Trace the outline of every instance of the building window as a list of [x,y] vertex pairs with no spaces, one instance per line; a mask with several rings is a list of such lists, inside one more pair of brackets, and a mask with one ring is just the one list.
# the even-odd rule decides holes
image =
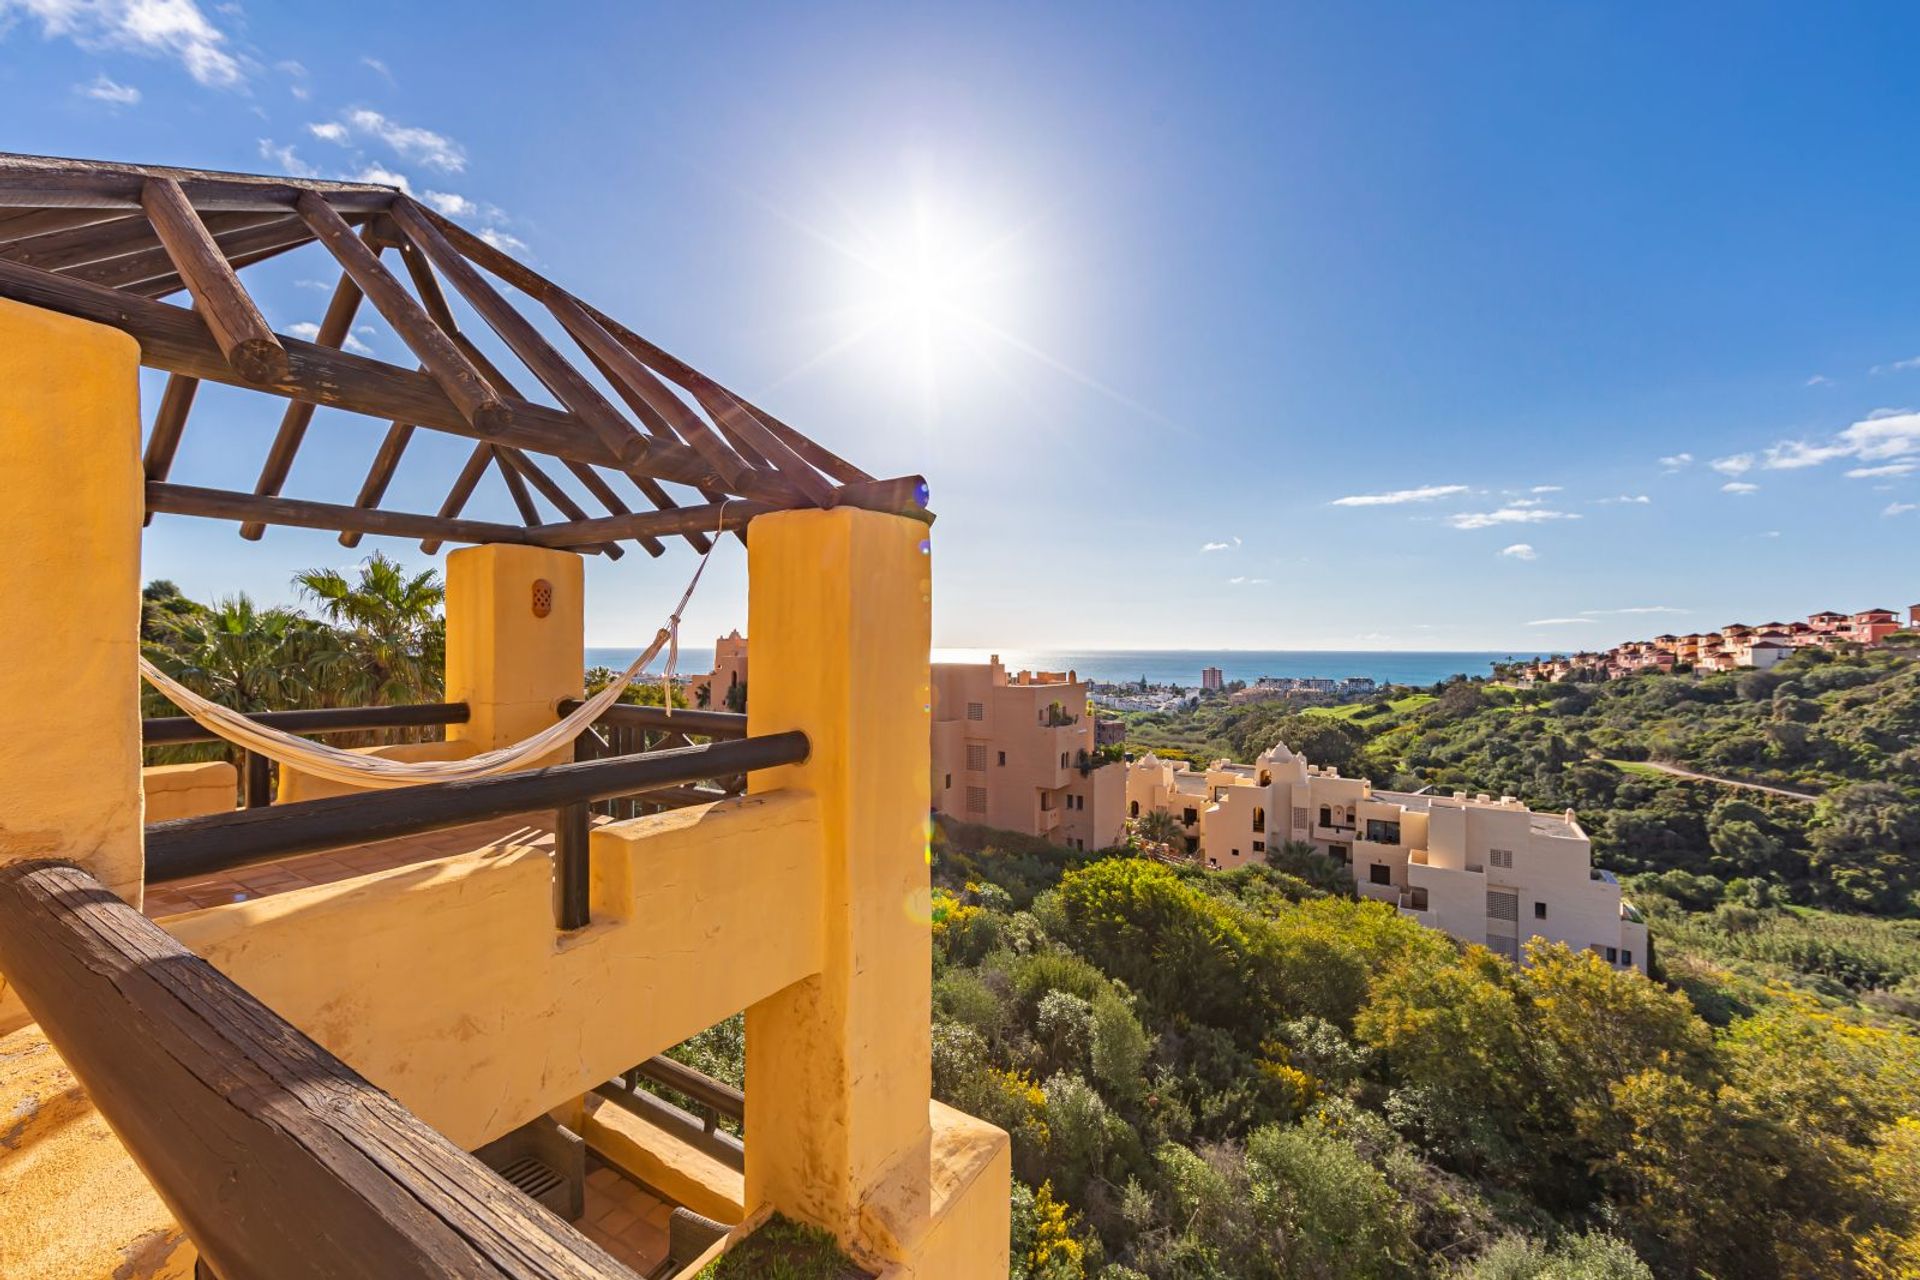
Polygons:
[[1264,853],[1266,848],[1265,842],[1256,840],[1252,842],[1252,848],[1255,853]]
[[1499,869],[1513,869],[1513,851],[1502,849],[1489,849],[1489,860],[1492,866]]
[[[1234,860],[1240,858],[1240,850],[1237,848],[1233,848],[1230,855]],[[1213,864],[1217,866],[1217,861]]]
[[1198,839],[1193,837],[1187,837],[1185,840],[1185,850],[1188,855],[1191,856],[1197,853],[1198,845]]
[[1060,767],[1063,769],[1069,767],[1069,752],[1062,752],[1060,758]]
[[966,749],[966,768],[970,771],[983,771],[986,767],[986,756],[987,748],[982,744],[967,744]]
[[1547,909],[1547,903],[1536,901],[1533,905],[1533,913],[1535,919],[1546,919],[1548,914]]
[[1333,822],[1331,806],[1321,805],[1319,813],[1319,824],[1324,827],[1331,826]]
[[1130,802],[1129,807],[1130,812],[1129,816],[1137,819],[1140,815],[1140,806],[1139,801],[1135,800]]
[[945,779],[943,789],[949,791],[952,787],[952,777],[950,773],[945,775]]
[[1367,840],[1371,842],[1398,846],[1401,842],[1401,823],[1397,821],[1376,819],[1369,819],[1367,823]]
[[1190,827],[1196,824],[1197,820],[1197,811],[1192,808],[1184,808],[1182,817],[1183,825]]
[[984,721],[984,704],[979,702],[968,702],[967,707],[967,719],[971,721]]
[[1510,921],[1518,921],[1518,894],[1511,892],[1487,891],[1487,914],[1489,918]]
[[1417,911],[1427,911],[1429,902],[1428,891],[1425,887],[1414,887],[1409,890],[1410,906]]
[[1041,812],[1050,811],[1053,807],[1052,802],[1052,798],[1048,792],[1040,792],[1040,801],[1039,805]]
[[973,813],[985,813],[987,806],[986,788],[982,787],[975,787],[971,786],[966,788],[965,805],[967,811]]
[[1303,806],[1295,806],[1292,811],[1294,828],[1303,830],[1309,826],[1309,810]]
[[1266,829],[1266,820],[1264,808],[1256,806],[1253,811],[1253,819],[1252,830],[1257,833],[1264,833]]
[[1624,966],[1633,966],[1632,953],[1630,949],[1622,949],[1620,953],[1620,963]]
[[1605,948],[1606,959],[1610,963],[1618,963],[1618,951],[1616,947],[1609,946]]
[[1376,885],[1390,885],[1392,881],[1391,868],[1385,864],[1374,863],[1369,866],[1369,882]]
[[1007,763],[1006,751],[999,751],[997,754],[999,767],[1005,767]]

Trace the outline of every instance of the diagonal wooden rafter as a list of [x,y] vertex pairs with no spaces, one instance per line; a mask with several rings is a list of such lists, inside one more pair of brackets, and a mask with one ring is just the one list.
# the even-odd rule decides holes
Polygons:
[[175,180],[157,176],[148,180],[142,190],[142,206],[173,265],[193,296],[197,308],[229,363],[249,382],[261,383],[282,380],[287,374],[287,356],[272,329],[239,282],[235,272]]

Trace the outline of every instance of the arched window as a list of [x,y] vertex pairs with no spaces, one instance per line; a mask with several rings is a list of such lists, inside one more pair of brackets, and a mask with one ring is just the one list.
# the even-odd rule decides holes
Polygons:
[[1140,815],[1140,803],[1136,800],[1130,803],[1130,817],[1137,819]]
[[1264,808],[1256,807],[1253,811],[1253,832],[1262,833],[1266,831],[1266,821]]

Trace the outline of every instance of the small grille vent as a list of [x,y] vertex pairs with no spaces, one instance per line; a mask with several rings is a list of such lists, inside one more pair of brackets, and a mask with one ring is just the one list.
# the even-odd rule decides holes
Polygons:
[[539,1158],[527,1156],[513,1162],[500,1172],[502,1177],[528,1197],[537,1200],[562,1185],[563,1177]]

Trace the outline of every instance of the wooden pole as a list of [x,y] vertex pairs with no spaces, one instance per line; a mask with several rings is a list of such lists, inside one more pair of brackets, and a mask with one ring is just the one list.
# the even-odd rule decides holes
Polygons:
[[491,542],[539,543],[533,530],[515,525],[369,509],[275,497],[266,497],[164,483],[150,483],[146,489],[147,510],[159,513],[190,515],[332,530],[351,529],[363,533],[412,538],[430,538],[477,544]]
[[249,382],[262,383],[284,379],[288,365],[284,349],[245,291],[228,262],[177,183],[169,178],[150,178],[142,189],[142,206],[175,269],[191,291],[198,310],[230,364]]
[[[165,481],[169,472],[199,384],[197,379],[173,373],[168,377],[143,456],[143,468],[148,481]],[[153,512],[147,510],[142,523],[150,524]]]

